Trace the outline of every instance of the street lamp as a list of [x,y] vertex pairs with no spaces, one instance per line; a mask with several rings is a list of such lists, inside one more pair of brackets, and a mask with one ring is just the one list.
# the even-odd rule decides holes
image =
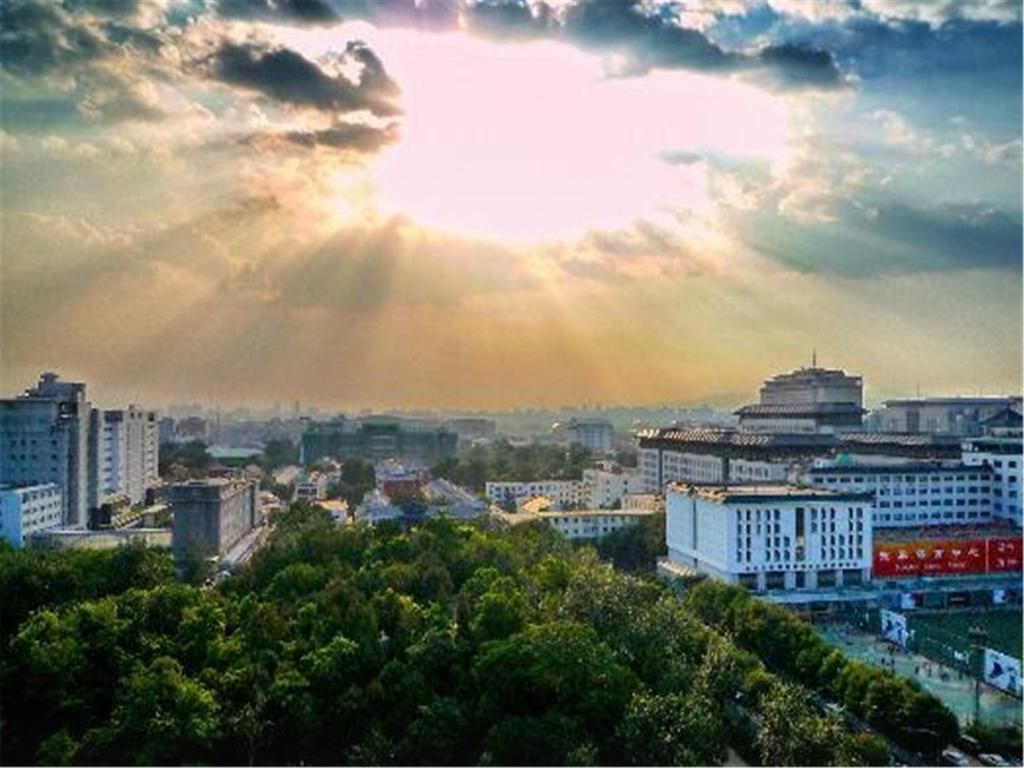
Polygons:
[[984,674],[983,652],[987,642],[988,634],[986,630],[976,627],[971,627],[968,631],[968,635],[974,655],[975,678],[974,695],[974,721],[976,726],[981,724],[980,719],[980,704],[981,680]]

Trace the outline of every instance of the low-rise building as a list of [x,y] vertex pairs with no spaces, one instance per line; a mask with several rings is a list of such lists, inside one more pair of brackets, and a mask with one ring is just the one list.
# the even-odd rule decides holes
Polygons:
[[752,486],[698,486],[673,483],[666,491],[666,534],[669,565],[682,568],[757,591],[807,589],[864,584],[871,579],[872,546],[871,495],[779,484]]
[[614,429],[611,423],[602,419],[583,419],[571,418],[564,426],[567,441],[571,445],[578,445],[594,453],[602,453],[609,452],[613,449],[614,435]]
[[561,507],[579,506],[585,497],[584,492],[584,483],[580,480],[540,480],[527,482],[511,481],[485,482],[485,497],[492,502],[513,507],[519,500],[543,496],[551,500],[552,504]]
[[561,533],[570,540],[584,540],[597,539],[624,528],[636,525],[643,519],[659,514],[656,510],[647,509],[591,510],[569,511],[553,510],[534,512],[533,517],[542,521]]
[[639,469],[619,467],[608,461],[600,467],[584,469],[582,478],[584,502],[590,509],[608,509],[621,506],[623,497],[629,494],[640,493],[645,489],[644,477]]
[[257,487],[254,483],[233,479],[210,479],[177,484],[169,488],[167,494],[173,517],[173,546],[176,558],[180,561],[193,551],[200,552],[207,556],[223,555],[258,523]]
[[0,538],[17,548],[22,547],[32,534],[61,526],[63,506],[61,489],[54,483],[47,483],[21,486],[0,485]]
[[319,472],[314,471],[308,473],[301,479],[296,481],[294,497],[296,501],[316,502],[325,499],[327,494],[328,481],[326,475]]
[[907,433],[934,433],[964,436],[977,436],[983,433],[985,420],[1007,409],[1021,410],[1021,398],[1016,396],[1003,397],[933,397],[887,400],[883,407],[871,415],[868,422],[879,431]]

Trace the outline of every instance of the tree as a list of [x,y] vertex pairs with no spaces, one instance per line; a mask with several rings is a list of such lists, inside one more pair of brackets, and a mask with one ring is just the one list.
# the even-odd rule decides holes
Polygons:
[[621,727],[625,753],[633,765],[717,765],[725,759],[727,746],[725,723],[722,719],[722,707],[700,693],[655,695],[638,693],[632,699]]

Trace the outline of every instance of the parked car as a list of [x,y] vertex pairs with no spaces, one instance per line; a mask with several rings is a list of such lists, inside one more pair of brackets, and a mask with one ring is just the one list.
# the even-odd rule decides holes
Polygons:
[[968,758],[963,752],[953,747],[947,747],[941,754],[942,764],[948,766],[970,766]]
[[987,766],[996,766],[998,767],[1009,766],[1012,764],[1000,755],[993,753],[983,753],[978,756],[981,763]]
[[956,744],[961,750],[969,754],[977,755],[982,751],[981,746],[977,739],[969,735],[964,734],[959,737]]

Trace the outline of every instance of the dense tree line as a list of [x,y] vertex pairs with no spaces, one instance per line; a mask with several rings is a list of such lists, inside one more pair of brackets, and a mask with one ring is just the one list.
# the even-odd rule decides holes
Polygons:
[[342,499],[347,502],[350,510],[354,510],[362,501],[366,493],[373,489],[376,485],[376,478],[373,463],[357,458],[351,458],[342,462],[339,480],[328,488],[328,497]]
[[847,657],[840,651],[829,646],[810,625],[788,609],[752,598],[744,589],[707,580],[689,590],[686,604],[702,621],[730,635],[739,646],[756,654],[769,668],[810,689],[819,691],[903,746],[934,756],[958,736],[958,724],[954,715],[934,696],[924,691],[915,682]]
[[502,440],[487,446],[474,446],[456,457],[444,460],[433,468],[432,473],[435,477],[442,477],[477,492],[483,492],[486,481],[521,481],[526,482],[544,479],[581,479],[583,470],[591,463],[592,454],[584,447],[533,444],[522,446],[514,446]]
[[[270,542],[239,575],[208,591],[170,581],[162,567],[144,568],[127,582],[112,578],[61,597],[24,586],[46,579],[53,562],[37,553],[0,552],[4,611],[10,594],[28,595],[4,622],[10,630],[1,656],[2,763],[417,764],[715,764],[723,761],[729,743],[771,764],[885,764],[885,749],[874,737],[851,734],[837,719],[817,713],[800,687],[775,675],[753,653],[740,649],[655,580],[625,575],[600,562],[592,549],[578,550],[545,526],[525,525],[506,530],[439,519],[405,532],[389,525],[337,527],[323,510],[298,504],[280,515]],[[101,553],[113,572],[122,553]],[[70,570],[96,565],[70,558]]]
[[207,446],[204,442],[197,440],[181,443],[162,442],[159,447],[159,473],[161,477],[177,480],[186,480],[191,478],[203,476],[212,464],[214,460],[207,450]]
[[623,528],[601,537],[594,543],[601,558],[612,563],[616,568],[630,572],[651,573],[655,571],[658,558],[667,554],[665,527],[665,517],[663,513],[641,518],[637,524]]

